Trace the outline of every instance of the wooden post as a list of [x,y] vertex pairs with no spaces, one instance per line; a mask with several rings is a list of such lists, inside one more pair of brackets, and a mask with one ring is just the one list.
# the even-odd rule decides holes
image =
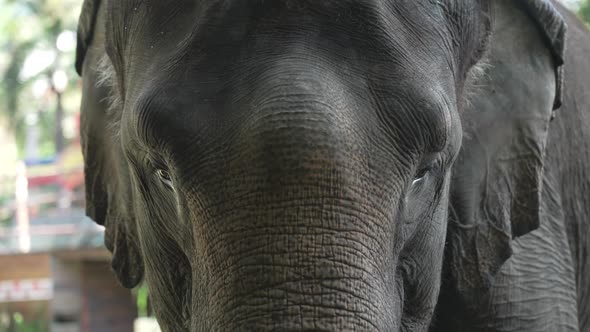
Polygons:
[[21,161],[17,163],[16,176],[16,188],[15,192],[16,200],[16,217],[18,236],[19,250],[24,253],[28,253],[31,248],[30,226],[29,222],[28,205],[28,182],[26,174],[26,166],[24,162]]

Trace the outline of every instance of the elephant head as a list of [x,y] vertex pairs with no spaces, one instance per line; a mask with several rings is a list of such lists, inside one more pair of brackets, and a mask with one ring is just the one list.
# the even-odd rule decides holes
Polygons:
[[[124,287],[133,287],[145,278],[159,322],[166,331],[257,330],[427,330],[439,293],[449,202],[453,202],[450,241],[453,263],[478,276],[493,274],[507,257],[510,237],[533,229],[544,138],[556,95],[558,54],[540,26],[531,21],[538,45],[529,49],[493,36],[497,8],[520,11],[513,2],[476,0],[208,1],[84,0],[78,33],[77,68],[83,79],[82,124],[88,215],[106,227],[106,245],[113,253],[113,268]],[[478,237],[456,230],[491,215],[476,232],[496,243],[487,248],[492,264],[472,267],[461,258],[479,252]],[[488,156],[479,147],[488,143],[477,135],[486,133],[485,139],[501,139]],[[513,63],[504,58],[502,42],[510,45],[505,52],[517,52],[521,62]],[[471,292],[460,269],[455,275],[464,294]],[[482,183],[483,166],[491,166],[489,182]],[[466,136],[460,163],[451,171]],[[480,202],[503,206],[494,212]],[[481,195],[486,185],[498,195]],[[529,102],[516,91],[528,92]],[[485,88],[476,85],[487,79]]]

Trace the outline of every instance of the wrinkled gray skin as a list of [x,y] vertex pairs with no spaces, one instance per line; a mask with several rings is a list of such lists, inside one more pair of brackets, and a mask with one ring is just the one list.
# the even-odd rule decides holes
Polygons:
[[[135,287],[143,278],[149,286],[153,306],[164,331],[316,330],[425,331],[431,328],[443,331],[532,331],[588,328],[588,229],[589,177],[587,173],[589,114],[581,112],[590,102],[575,78],[565,91],[565,105],[547,133],[557,90],[556,68],[562,60],[534,17],[524,15],[516,1],[458,0],[337,0],[307,1],[85,0],[80,22],[77,67],[83,78],[82,129],[89,216],[106,227],[105,244],[113,253],[113,268],[124,287]],[[587,53],[569,53],[566,77],[588,77]],[[443,275],[439,312],[434,314]],[[573,38],[586,39],[574,28]]]
[[[453,170],[452,199],[443,288],[436,316],[433,321],[433,331],[590,331],[590,166],[590,94],[587,89],[590,84],[590,34],[584,24],[562,6],[556,4],[568,25],[567,51],[565,55],[563,104],[549,126],[545,156],[540,156],[543,160],[542,185],[539,206],[539,229],[514,240],[511,245],[512,255],[500,269],[489,292],[469,288],[466,281],[457,281],[462,260],[456,258],[456,247],[474,245],[466,241],[457,241],[458,237],[470,238],[467,233],[482,227],[474,225],[466,218],[461,193],[476,183],[481,186],[485,178],[478,170],[473,177],[470,169],[486,168],[479,156],[485,154],[492,158],[509,157],[512,149],[504,124],[471,119],[476,129],[464,135],[463,148]],[[521,55],[521,48],[534,49],[533,41],[513,37],[515,53],[508,48],[492,47],[492,58],[500,58],[504,54],[513,61],[530,61]],[[514,94],[507,94],[505,98],[531,98],[530,94],[512,85],[511,80],[491,72],[488,79],[502,81]],[[504,12],[497,25],[514,26],[519,18]],[[483,100],[474,101],[473,108],[491,109]],[[496,105],[509,105],[508,101],[499,96]],[[474,199],[482,199],[482,191],[473,192]],[[488,195],[492,205],[497,203],[491,191]],[[520,111],[509,106],[508,111],[512,113]],[[522,73],[525,80],[532,79],[527,73]],[[485,253],[486,245],[479,245],[481,252]],[[477,279],[467,275],[463,277],[472,281]],[[510,164],[509,172],[518,171]],[[498,143],[506,144],[504,152]],[[472,255],[466,254],[467,258],[474,259]]]

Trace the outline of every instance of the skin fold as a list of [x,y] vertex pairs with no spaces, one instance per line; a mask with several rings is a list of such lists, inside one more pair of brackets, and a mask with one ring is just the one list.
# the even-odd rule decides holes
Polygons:
[[[78,30],[77,69],[83,80],[81,131],[85,161],[87,214],[105,227],[105,244],[113,254],[112,267],[123,286],[130,288],[146,281],[158,321],[164,331],[542,331],[581,330],[588,326],[587,233],[585,198],[579,195],[590,184],[585,169],[588,115],[581,112],[588,100],[574,79],[583,63],[575,48],[564,56],[565,21],[579,23],[566,12],[564,20],[550,3],[536,0],[455,0],[195,1],[85,0]],[[571,38],[589,39],[578,25]],[[563,95],[564,104],[554,121],[549,123]],[[566,144],[577,129],[577,145]]]
[[[443,288],[432,330],[437,331],[585,331],[589,329],[590,306],[588,268],[589,264],[588,247],[590,243],[588,192],[589,178],[587,162],[590,151],[590,138],[587,129],[590,124],[590,95],[584,90],[590,69],[588,57],[583,56],[590,48],[590,35],[583,23],[561,5],[555,4],[568,24],[568,48],[565,55],[563,104],[548,127],[547,144],[544,160],[539,212],[540,228],[514,240],[512,246],[512,255],[500,269],[489,292],[477,292],[472,300],[461,300],[453,281],[452,270],[456,270],[456,260],[449,259],[452,254],[447,246],[446,272],[443,278]],[[517,27],[518,15],[503,13],[507,25],[502,29],[520,44],[528,48],[535,47],[513,37],[517,34],[510,27]],[[493,131],[487,132],[485,126],[478,128],[478,140],[499,140]],[[454,168],[465,175],[460,157]],[[450,200],[458,211],[462,202]],[[516,55],[510,53],[510,58],[517,59]],[[472,151],[463,150],[462,155]],[[496,52],[511,52],[505,49]]]

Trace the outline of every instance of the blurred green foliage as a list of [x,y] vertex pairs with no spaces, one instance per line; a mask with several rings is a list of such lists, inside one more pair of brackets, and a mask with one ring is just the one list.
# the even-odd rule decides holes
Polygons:
[[70,36],[76,29],[77,21],[82,0],[0,0],[0,125],[2,129],[0,135],[14,135],[22,158],[24,148],[27,123],[27,119],[31,120],[31,114],[36,114],[39,128],[39,157],[48,157],[55,153],[53,142],[55,137],[55,111],[57,107],[55,94],[52,94],[51,85],[47,85],[42,97],[39,92],[33,94],[33,87],[40,80],[51,82],[50,78],[56,70],[64,70],[70,81],[63,94],[63,107],[67,116],[75,113],[78,109],[79,92],[76,88],[77,76],[73,68],[74,50],[59,51],[56,42],[59,35],[65,31],[70,31]]
[[136,298],[138,313],[138,317],[148,317],[148,297],[149,293],[147,285],[143,284],[143,285],[137,288],[136,291]]
[[588,25],[590,26],[590,0],[583,0],[579,10],[579,14],[581,18],[585,20]]
[[14,323],[13,330],[16,332],[40,332],[44,330],[44,323],[40,319],[29,322],[25,321],[21,313],[18,312],[14,313],[12,318]]

